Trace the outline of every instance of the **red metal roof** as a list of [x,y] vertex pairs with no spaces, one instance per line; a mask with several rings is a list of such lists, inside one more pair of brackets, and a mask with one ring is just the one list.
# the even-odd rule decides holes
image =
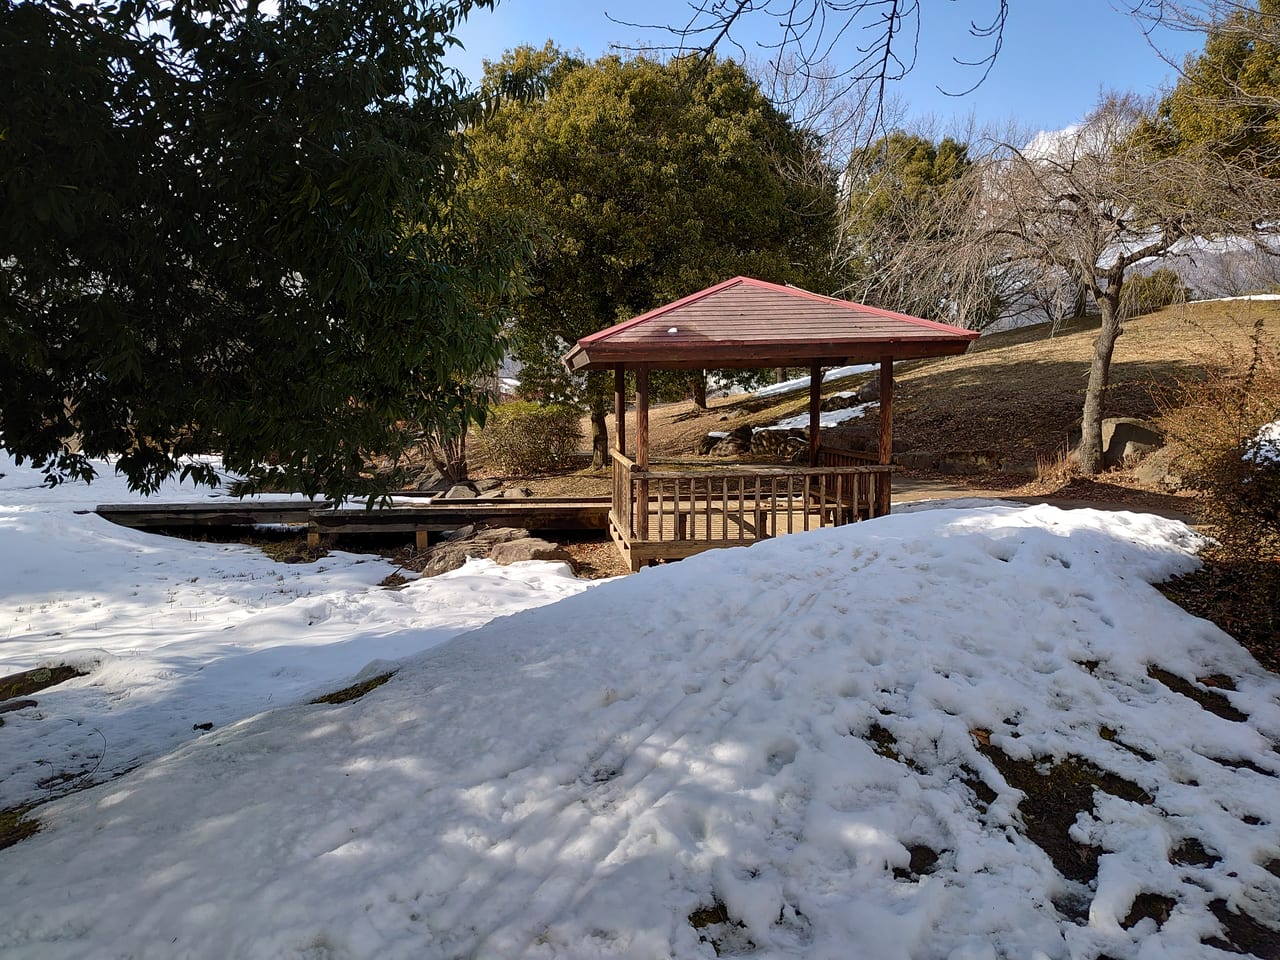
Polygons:
[[610,368],[617,364],[647,364],[664,369],[735,367],[800,366],[818,362],[828,365],[853,361],[875,361],[887,355],[897,360],[962,353],[979,333],[747,277],[736,277],[579,340],[564,361],[574,371]]

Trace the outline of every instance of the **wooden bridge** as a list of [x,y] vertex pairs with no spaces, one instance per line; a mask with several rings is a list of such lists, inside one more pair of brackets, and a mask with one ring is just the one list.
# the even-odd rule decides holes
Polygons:
[[261,501],[210,501],[191,503],[99,505],[94,512],[112,522],[137,529],[195,529],[267,524],[306,525],[310,545],[318,546],[323,534],[413,533],[419,550],[427,548],[432,535],[470,524],[523,527],[535,531],[602,531],[607,529],[610,497],[588,498],[478,498],[370,508],[336,509],[308,501],[291,500]]

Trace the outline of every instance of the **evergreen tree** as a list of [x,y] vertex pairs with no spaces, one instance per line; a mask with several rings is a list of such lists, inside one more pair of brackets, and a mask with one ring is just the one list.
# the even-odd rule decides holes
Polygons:
[[133,488],[148,490],[184,467],[187,454],[219,451],[227,467],[257,482],[282,482],[333,497],[377,488],[362,471],[369,456],[396,448],[404,421],[453,424],[479,412],[453,385],[496,365],[502,301],[517,285],[521,244],[501,221],[478,222],[455,195],[464,160],[456,132],[482,110],[441,62],[460,18],[493,0],[411,0],[391,7],[373,0],[284,0],[269,14],[254,0],[0,1],[0,346],[0,432],[4,448],[44,469],[49,480],[91,474],[89,458],[113,455]]
[[531,294],[515,311],[514,334],[526,383],[537,383],[544,395],[586,400],[592,415],[594,459],[601,465],[607,455],[605,418],[608,378],[593,374],[585,387],[568,383],[559,358],[580,337],[738,274],[803,285],[822,284],[812,269],[826,253],[833,222],[833,178],[817,184],[786,176],[787,163],[798,163],[813,146],[773,107],[743,68],[730,61],[607,57],[586,65],[549,47],[517,50],[489,68],[490,85],[514,68],[543,78],[546,94],[530,102],[508,105],[470,135],[477,162],[470,195],[494,218],[519,211],[541,236],[530,269]]

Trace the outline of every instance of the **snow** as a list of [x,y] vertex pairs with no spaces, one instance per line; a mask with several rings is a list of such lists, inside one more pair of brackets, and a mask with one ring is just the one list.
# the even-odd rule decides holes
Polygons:
[[[878,401],[857,405],[843,409],[820,413],[820,428],[833,427],[849,420],[863,417],[872,409],[878,409]],[[795,416],[783,419],[773,424],[757,428],[759,430],[783,430],[808,428],[810,415],[806,412]]]
[[1246,446],[1243,460],[1257,464],[1280,464],[1280,419],[1261,426]]
[[[336,552],[314,564],[280,564],[250,546],[186,541],[119,527],[95,515],[71,512],[138,499],[104,463],[92,485],[70,483],[44,488],[38,475],[3,456],[0,467],[0,675],[67,662],[91,673],[38,695],[39,710],[8,713],[0,733],[0,809],[49,797],[65,779],[104,780],[200,736],[194,724],[221,726],[279,704],[297,702],[343,686],[370,661],[395,659],[424,650],[498,616],[586,589],[562,564],[526,564],[505,568],[481,561],[399,592],[374,589],[396,566],[377,557]],[[160,502],[227,498],[225,493],[173,483],[150,499]]]
[[[808,375],[799,378],[767,386],[752,392],[752,396],[758,398],[781,395],[809,388],[811,379]],[[835,368],[824,373],[822,382],[826,383],[847,377],[870,372],[878,369],[878,364],[864,364]]]
[[1192,302],[1199,303],[1243,301],[1267,301],[1280,300],[1280,294],[1272,294],[1260,293],[1246,295],[1214,298],[1206,300],[1197,300]]
[[[1280,681],[1226,635],[1168,602],[1149,584],[1195,566],[1199,537],[1180,523],[1147,515],[966,502],[714,552],[591,587],[549,564],[502,569],[474,562],[455,576],[379,591],[388,564],[347,554],[326,559],[326,569],[289,568],[279,594],[274,565],[242,547],[171,541],[112,528],[25,484],[20,471],[0,481],[4,611],[17,624],[0,648],[19,667],[75,647],[111,650],[89,677],[39,694],[40,709],[6,714],[0,745],[11,771],[57,748],[28,727],[110,724],[109,745],[129,738],[134,708],[222,719],[208,735],[137,736],[135,749],[168,751],[112,782],[39,807],[42,832],[0,853],[0,954],[6,957],[653,958],[761,957],[1136,960],[1226,956],[1201,941],[1221,933],[1211,901],[1280,924],[1280,881],[1264,866],[1280,854]],[[1098,793],[1071,835],[1102,850],[1094,883],[1066,880],[1022,829],[1027,810],[974,740],[977,730],[1015,760],[1082,758],[1143,788],[1150,805]],[[346,705],[310,705],[303,696],[362,660],[397,659],[389,683]],[[1189,681],[1215,673],[1235,679],[1222,694],[1247,720],[1223,720],[1148,675],[1151,664]],[[1168,921],[1121,925],[1143,890],[1177,901]],[[1222,859],[1211,866],[1174,866],[1169,852],[1191,836]],[[921,844],[940,854],[931,874],[895,876]],[[689,916],[719,903],[730,920],[695,928]],[[874,749],[873,726],[894,740],[893,753]],[[996,797],[981,805],[968,785],[980,779]],[[142,693],[112,672],[127,667],[143,679]],[[441,643],[469,617],[486,625]]]

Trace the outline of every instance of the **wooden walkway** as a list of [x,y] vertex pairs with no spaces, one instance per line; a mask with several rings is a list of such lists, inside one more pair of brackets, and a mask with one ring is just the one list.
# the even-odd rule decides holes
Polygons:
[[420,550],[430,543],[430,535],[470,524],[523,527],[535,531],[602,531],[608,528],[610,498],[480,498],[372,508],[334,509],[298,500],[151,504],[103,504],[93,512],[112,522],[137,529],[187,529],[269,524],[306,525],[309,540],[317,544],[322,534],[381,533],[413,533]]

